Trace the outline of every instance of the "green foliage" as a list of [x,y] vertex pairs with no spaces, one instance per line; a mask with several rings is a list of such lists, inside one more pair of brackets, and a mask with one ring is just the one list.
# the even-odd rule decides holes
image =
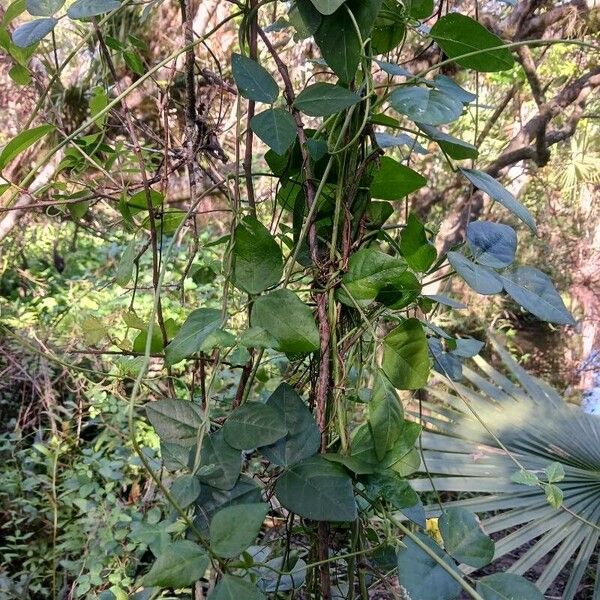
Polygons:
[[216,587],[210,596],[210,600],[236,600],[240,598],[244,598],[250,600],[265,600],[266,596],[262,593],[251,583],[239,577],[229,575],[225,575]]
[[531,583],[521,577],[508,573],[498,573],[481,578],[477,584],[477,591],[483,596],[484,600],[503,600],[513,598],[521,598],[524,600],[542,600],[543,596],[537,588]]
[[459,562],[478,568],[485,566],[490,563],[494,556],[494,542],[482,530],[476,516],[465,508],[459,507],[451,507],[446,510],[439,519],[439,527],[444,543],[445,550]]
[[210,525],[210,542],[212,550],[218,555],[224,558],[234,558],[253,543],[259,532],[269,507],[263,503],[228,506],[218,511],[214,516]]
[[54,126],[46,124],[21,132],[8,143],[4,147],[0,153],[0,171],[12,160],[49,133],[54,130]]
[[393,385],[399,389],[417,389],[426,385],[429,372],[429,360],[427,348],[427,340],[421,323],[416,319],[407,319],[384,338],[383,370]]
[[268,405],[257,403],[247,403],[231,413],[223,428],[223,435],[225,440],[230,446],[242,450],[271,445],[286,436],[288,432],[284,420],[284,416],[280,412]]
[[288,468],[278,480],[275,489],[278,499],[289,510],[306,518],[317,521],[354,521],[358,515],[350,478],[342,468],[318,456],[315,456],[304,460]]
[[[418,413],[409,392],[425,388],[434,369],[449,388],[465,391],[478,418],[487,405],[462,380],[482,382],[462,361],[480,353],[484,342],[445,331],[437,323],[462,305],[425,287],[456,274],[480,295],[506,294],[539,319],[558,324],[575,323],[549,278],[532,266],[516,265],[517,233],[509,226],[489,220],[469,223],[465,242],[437,256],[435,224],[422,222],[410,209],[410,195],[437,182],[438,158],[536,232],[531,212],[485,170],[457,167],[452,161],[478,160],[481,144],[469,120],[487,108],[482,100],[432,68],[413,74],[402,66],[402,51],[436,44],[451,62],[484,73],[512,70],[511,47],[471,17],[450,11],[428,26],[434,7],[432,0],[298,0],[267,14],[275,22],[265,30],[266,7],[260,3],[235,3],[220,26],[197,40],[185,23],[186,43],[161,61],[125,20],[139,9],[114,0],[77,0],[64,9],[61,0],[31,0],[8,11],[12,20],[26,8],[35,17],[0,39],[18,68],[12,79],[26,82],[29,53],[39,52],[54,73],[48,92],[61,80],[55,43],[62,18],[76,20],[82,48],[101,49],[76,124],[57,122],[58,143],[22,181],[1,190],[16,196],[62,147],[65,153],[49,183],[28,193],[48,195],[48,217],[73,227],[73,244],[101,230],[113,249],[95,257],[94,288],[66,296],[66,281],[76,289],[89,265],[60,256],[58,242],[48,244],[58,276],[44,279],[44,307],[21,308],[17,286],[3,280],[16,305],[0,324],[26,341],[26,324],[44,325],[44,335],[32,337],[38,355],[81,374],[74,388],[104,399],[78,411],[76,436],[49,415],[45,440],[28,443],[50,502],[26,517],[27,534],[16,525],[8,544],[11,573],[26,573],[14,566],[39,522],[53,545],[37,551],[38,593],[73,586],[75,597],[189,594],[201,586],[211,600],[291,595],[331,597],[330,574],[345,597],[366,596],[367,576],[378,578],[378,560],[397,567],[399,584],[412,599],[452,600],[462,591],[486,598],[539,594],[528,582],[512,575],[486,576],[471,584],[471,573],[517,547],[502,541],[495,546],[466,505],[486,514],[505,509],[494,499],[458,498],[443,508],[439,523],[443,548],[427,535],[426,507],[417,492],[435,488],[462,493],[484,472],[478,491],[513,494],[507,528],[523,523],[511,512],[532,507],[574,536],[570,504],[592,523],[595,517],[574,499],[575,475],[597,480],[593,451],[568,462],[556,439],[568,446],[581,419],[568,431],[555,422],[523,438],[533,415],[511,415],[499,424],[510,452],[519,452],[518,472],[503,453],[495,452],[489,466],[505,468],[492,478],[471,456],[498,441],[471,413],[461,412],[449,391],[433,391],[445,404],[434,404],[419,393]],[[321,55],[302,88],[271,36],[291,26],[295,40],[311,38]],[[1,150],[0,170],[45,138],[56,127],[44,125],[23,130]],[[160,112],[143,122],[123,100],[132,90],[156,86]],[[220,64],[209,38],[230,22],[237,26],[240,39],[229,64]],[[533,405],[552,395],[529,379],[515,399]],[[174,174],[188,170],[189,198],[174,198],[169,183]],[[107,398],[119,403],[116,422],[88,421],[87,409],[102,417]],[[81,421],[102,429],[98,439],[78,450]],[[518,529],[513,536],[525,543],[550,534],[536,524]],[[94,520],[103,523],[99,550],[77,555],[77,549],[95,537]],[[232,123],[223,121],[231,88],[230,75],[238,92]],[[551,558],[562,568],[577,545],[571,540]],[[200,53],[216,62],[218,74],[203,66],[198,89],[196,67]],[[135,78],[124,90],[112,78],[122,68]],[[185,77],[162,77],[170,64],[185,65]],[[208,195],[221,220],[213,223],[203,210]],[[502,401],[516,386],[498,374]],[[439,151],[427,170],[421,158],[437,146]],[[551,403],[566,423],[571,415],[552,397]],[[591,536],[582,551],[585,564],[595,548]],[[583,573],[578,564],[569,584],[573,591]],[[37,479],[31,476],[20,493],[35,490]],[[406,479],[422,468],[435,476]],[[147,19],[159,3],[150,2],[141,15]],[[269,105],[254,115],[254,101]],[[539,588],[547,588],[550,574],[543,574]],[[408,529],[389,510],[412,522]],[[235,154],[232,170],[220,167]],[[508,405],[494,398],[495,412]],[[53,31],[51,43],[36,45]],[[528,558],[516,569],[525,574]],[[85,308],[74,317],[70,307]]]
[[[457,13],[451,13],[438,20],[432,28],[430,34],[432,38],[444,51],[448,57],[456,59],[457,63],[465,67],[485,72],[511,69],[515,63],[510,50],[502,48],[503,44],[502,40],[479,23],[468,16]],[[472,56],[463,56],[471,53]]]
[[171,588],[180,588],[187,587],[204,575],[209,563],[209,558],[202,548],[189,540],[181,540],[167,546],[154,563],[148,573],[144,578],[144,585],[149,586],[155,586]]
[[251,294],[258,294],[277,284],[282,277],[282,254],[276,241],[259,221],[252,217],[245,217],[237,227],[235,232],[233,256],[235,261],[232,271],[232,282],[237,287]]
[[287,112],[281,109],[269,109],[253,117],[251,122],[251,126],[253,130],[261,140],[275,152],[280,155],[284,155],[294,142],[297,136],[296,125],[291,115]]
[[[398,553],[397,565],[399,582],[406,590],[410,596],[424,600],[451,600],[457,597],[460,590],[460,584],[451,577],[438,561],[424,551],[420,545],[409,539],[404,542],[404,547]],[[432,539],[423,534],[416,534],[418,540],[427,547],[451,569],[455,568],[452,560]]]
[[287,353],[303,353],[315,351],[319,346],[319,336],[312,312],[294,293],[286,289],[281,289],[260,297],[254,303],[252,309],[251,324],[265,329],[277,342],[277,350]]
[[234,53],[231,60],[232,73],[238,89],[243,96],[248,99],[264,103],[273,104],[276,100],[279,94],[279,90],[277,84],[270,74],[266,70],[253,60],[242,55]]
[[334,114],[346,109],[360,101],[360,96],[341,86],[320,82],[307,87],[299,94],[294,103],[295,107],[306,115],[318,117],[327,116]]
[[463,105],[460,101],[438,89],[427,87],[410,86],[399,88],[392,93],[390,101],[393,108],[413,121],[418,123],[435,126],[455,121],[462,113]]

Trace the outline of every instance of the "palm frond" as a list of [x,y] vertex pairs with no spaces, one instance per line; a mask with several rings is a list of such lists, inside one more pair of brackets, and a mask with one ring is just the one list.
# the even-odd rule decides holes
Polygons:
[[[582,579],[594,559],[598,571],[598,543],[600,535],[600,417],[584,413],[579,407],[567,404],[550,386],[530,375],[497,342],[493,343],[507,370],[509,377],[478,357],[473,368],[464,368],[466,384],[454,383],[440,375],[429,391],[430,400],[422,403],[423,419],[426,428],[422,436],[423,458],[432,479],[421,477],[412,482],[417,491],[453,492],[460,498],[445,505],[464,506],[482,515],[482,527],[496,538],[495,561],[519,550],[519,556],[507,571],[522,575],[540,563],[544,565],[535,583],[544,593],[562,573],[566,579],[562,595],[563,600],[579,599],[578,590]],[[558,485],[564,494],[562,507],[555,509],[548,503],[542,486],[529,487],[512,482],[511,477],[521,466],[538,474],[555,461],[563,466],[565,475]],[[440,511],[438,504],[426,506],[427,516],[438,516]],[[597,575],[592,600],[600,600],[600,580]],[[464,573],[474,569],[463,567]]]

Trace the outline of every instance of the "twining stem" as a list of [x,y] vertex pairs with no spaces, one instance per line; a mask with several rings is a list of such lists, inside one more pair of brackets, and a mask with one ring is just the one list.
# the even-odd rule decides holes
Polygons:
[[[145,161],[142,153],[141,146],[126,97],[124,97],[122,103],[125,125],[133,146],[133,151],[137,159],[146,199],[150,230],[152,257],[152,272],[153,288],[157,291],[159,270],[159,254],[157,228],[152,200],[152,191],[148,180]],[[114,82],[115,88],[120,96],[123,92],[117,73],[108,48],[96,21],[94,21],[94,26],[101,50]],[[160,296],[157,308],[157,317],[162,336],[163,346],[167,345],[168,339],[164,322],[162,307]]]

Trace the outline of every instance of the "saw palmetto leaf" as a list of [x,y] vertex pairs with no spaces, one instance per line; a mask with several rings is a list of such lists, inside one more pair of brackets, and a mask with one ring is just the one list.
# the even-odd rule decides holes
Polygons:
[[[565,582],[561,600],[570,600],[582,597],[580,586],[586,571],[597,571],[600,530],[600,417],[584,413],[579,407],[567,403],[547,384],[530,375],[495,341],[494,346],[506,368],[506,374],[496,369],[479,357],[474,358],[474,368],[464,367],[465,383],[455,383],[440,375],[429,390],[430,401],[423,403],[423,419],[427,427],[422,434],[423,458],[438,492],[451,492],[469,497],[448,502],[445,506],[463,506],[480,515],[482,528],[496,540],[494,561],[518,554],[507,571],[523,576],[538,564],[536,585],[544,593],[560,575]],[[565,477],[556,483],[564,495],[561,507],[555,510],[547,501],[544,488],[544,471],[553,463],[561,463]],[[511,476],[520,469],[513,459],[538,476],[543,484],[530,486],[512,482]],[[411,482],[417,491],[431,491],[433,486],[428,478],[420,478]],[[594,592],[586,591],[595,600],[600,599],[600,578],[596,577]],[[439,506],[425,506],[428,517],[440,515]],[[475,570],[463,565],[462,570],[467,573]]]

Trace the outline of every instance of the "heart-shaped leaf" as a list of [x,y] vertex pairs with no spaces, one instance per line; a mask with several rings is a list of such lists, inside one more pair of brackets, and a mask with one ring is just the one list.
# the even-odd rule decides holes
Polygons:
[[281,383],[267,401],[267,406],[271,407],[279,413],[288,432],[285,437],[272,445],[261,448],[261,452],[274,464],[280,466],[289,466],[314,455],[318,450],[320,443],[320,434],[313,416],[304,401],[292,387],[286,383]]
[[505,290],[512,299],[541,320],[564,325],[574,325],[575,321],[572,315],[566,308],[562,299],[556,290],[551,279],[546,274],[534,267],[528,266],[521,266],[514,269],[502,272],[499,276]]
[[196,443],[199,429],[203,421],[203,414],[201,408],[196,404],[188,400],[172,399],[163,399],[146,403],[145,409],[148,419],[161,439],[167,442],[172,442],[184,446],[189,447]]
[[17,156],[26,150],[54,129],[54,126],[46,124],[30,129],[21,132],[6,144],[0,153],[0,170],[4,168],[7,164]]
[[279,94],[279,90],[276,82],[266,69],[265,69],[254,60],[240,54],[234,53],[231,61],[232,75],[240,93],[245,98],[259,102],[273,104],[276,100]]
[[258,590],[255,585],[248,581],[236,576],[226,574],[217,585],[209,597],[209,600],[266,600],[265,594]]
[[[204,437],[200,457],[200,469],[197,475],[201,482],[222,490],[231,490],[235,485],[239,477],[242,459],[240,451],[233,448],[226,443],[224,439],[221,430]],[[207,473],[203,474],[201,469],[207,469]]]
[[26,6],[30,15],[35,16],[49,17],[55,14],[59,10],[61,9],[65,2],[65,0],[27,0]]
[[160,554],[150,570],[143,580],[144,586],[164,588],[179,588],[188,587],[204,576],[209,564],[209,558],[203,548],[189,540],[179,540],[171,544]]
[[280,413],[270,406],[261,403],[254,402],[247,403],[233,411],[227,419],[222,429],[225,441],[231,446],[241,450],[257,448],[275,443],[287,434],[287,429]]
[[319,82],[304,89],[297,97],[294,104],[297,109],[309,116],[327,116],[341,111],[357,103],[361,100],[360,96],[353,92],[343,87],[323,82]]
[[288,353],[306,353],[316,351],[320,346],[319,333],[311,310],[292,292],[285,288],[257,298],[252,308],[251,319],[252,325],[264,328],[272,336],[277,340],[277,350]]
[[402,404],[395,390],[383,372],[378,371],[372,396],[369,405],[369,424],[374,442],[375,452],[379,460],[383,460],[386,454],[394,445],[401,433],[404,425],[404,416]]
[[[410,597],[421,600],[456,600],[461,588],[459,583],[453,578],[446,571],[439,563],[423,550],[411,539],[404,538],[403,542],[405,547],[399,550],[397,557],[398,579],[401,586],[405,588]],[[455,568],[451,558],[427,535],[417,533],[416,535],[420,541],[428,547],[451,568]]]
[[311,0],[316,9],[323,15],[330,15],[334,13],[346,0]]
[[410,213],[405,227],[402,232],[401,237],[400,248],[403,256],[409,265],[414,271],[421,272],[425,272],[431,267],[437,256],[436,248],[428,240],[424,226],[418,218],[412,213]]
[[[451,13],[439,19],[431,29],[430,35],[443,50],[448,57],[456,59],[456,62],[462,66],[484,72],[500,71],[510,69],[514,66],[514,60],[510,51],[506,48],[500,47],[504,44],[501,39],[475,20],[465,15],[457,13]],[[479,52],[470,56],[462,56],[474,52]]]
[[68,8],[67,13],[70,18],[78,20],[86,19],[106,13],[115,10],[121,6],[120,2],[117,0],[77,0]]
[[[358,66],[363,55],[363,49],[356,30],[356,23],[363,39],[369,38],[374,23],[383,0],[371,0],[367,3],[363,0],[348,0],[332,15],[323,15],[321,24],[313,36],[327,64],[339,78],[343,84],[349,84],[354,78]],[[354,18],[349,15],[347,8],[351,11]]]
[[486,267],[477,264],[471,261],[458,252],[448,252],[447,257],[450,263],[455,270],[473,290],[483,295],[493,295],[502,291],[502,283],[497,274]]
[[172,366],[194,353],[200,351],[204,341],[219,327],[221,320],[221,312],[216,309],[207,309],[203,308],[192,311],[172,341],[170,342],[165,351],[165,362],[166,366]]
[[218,511],[214,516],[210,524],[210,546],[215,553],[224,558],[235,558],[255,541],[269,509],[269,505],[264,503],[229,506]]
[[250,123],[253,130],[261,140],[271,148],[276,154],[283,155],[295,141],[297,134],[296,124],[289,112],[281,109],[268,109],[252,118]]
[[278,480],[275,487],[276,496],[284,507],[302,517],[318,521],[354,521],[357,517],[357,510],[353,492],[351,480],[342,467],[324,459],[320,456],[314,456],[294,465],[285,472]]
[[448,507],[442,514],[439,520],[439,526],[445,549],[453,558],[460,562],[476,568],[484,567],[491,562],[494,556],[495,545],[492,539],[484,532],[478,519],[472,512],[462,507]]
[[481,578],[477,583],[476,590],[486,600],[544,600],[544,596],[536,586],[522,577],[511,573],[495,573]]
[[15,29],[12,35],[12,40],[15,45],[20,48],[26,48],[40,41],[53,30],[58,21],[56,18],[42,18],[24,24]]
[[423,176],[410,168],[389,157],[381,157],[379,167],[375,172],[370,188],[371,193],[374,198],[385,200],[399,200],[411,193],[424,186],[427,181]]
[[410,86],[396,89],[391,95],[390,102],[395,110],[416,122],[434,126],[454,121],[463,113],[463,104],[455,98],[439,90],[427,87]]
[[485,172],[473,169],[460,168],[460,170],[465,176],[474,186],[487,194],[494,200],[501,204],[529,226],[534,233],[536,232],[536,226],[535,221],[529,210],[525,207],[505,188],[496,180]]
[[375,299],[383,289],[396,288],[400,277],[405,273],[407,268],[406,261],[400,257],[393,257],[373,248],[364,248],[353,254],[350,258],[347,272],[342,279],[345,289],[341,289],[338,295],[340,300],[349,306],[355,306],[355,304],[368,304]]
[[421,323],[416,319],[412,318],[406,320],[400,325],[383,338],[384,349],[383,360],[383,370],[392,384],[398,389],[418,389],[426,385],[430,370],[430,363],[426,336]]
[[478,151],[476,147],[469,143],[454,137],[431,126],[421,123],[417,123],[418,127],[431,139],[436,142],[447,155],[456,160],[473,159],[478,158]]
[[236,228],[234,237],[232,283],[237,287],[251,294],[258,294],[268,288],[277,284],[282,276],[283,264],[281,249],[266,227],[254,217],[246,216]]
[[509,266],[515,258],[517,243],[517,235],[513,228],[506,225],[485,221],[475,221],[468,224],[466,234],[467,242],[476,262],[485,266],[495,268],[501,268]]

